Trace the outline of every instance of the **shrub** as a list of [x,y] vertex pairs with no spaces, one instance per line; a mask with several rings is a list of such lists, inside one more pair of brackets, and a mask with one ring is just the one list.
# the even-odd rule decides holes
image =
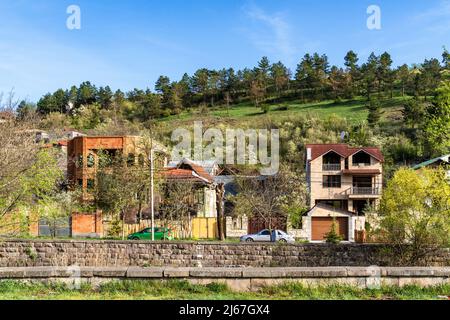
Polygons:
[[330,232],[328,232],[325,236],[326,242],[328,243],[337,244],[339,243],[344,239],[338,234],[337,229],[337,225],[336,220],[334,217]]
[[382,235],[384,242],[391,244],[393,249],[391,253],[392,263],[401,265],[426,264],[428,257],[441,248],[448,246],[450,242],[450,187],[445,178],[445,170],[422,169],[418,172],[411,169],[400,169],[389,182],[383,193],[380,208],[380,225],[377,233]]

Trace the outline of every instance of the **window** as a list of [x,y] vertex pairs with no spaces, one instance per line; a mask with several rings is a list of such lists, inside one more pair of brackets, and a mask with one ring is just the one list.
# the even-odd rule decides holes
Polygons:
[[113,165],[114,161],[116,161],[120,159],[121,155],[120,150],[112,149],[107,149],[105,150],[100,150],[99,155],[99,165],[102,167],[109,167]]
[[95,163],[95,158],[93,154],[91,152],[87,157],[87,167],[90,168],[94,167]]
[[348,210],[348,201],[346,200],[316,200],[316,204],[324,204],[336,208],[334,209]]
[[138,159],[139,166],[144,166],[145,162],[145,158],[143,154],[139,154]]
[[326,171],[332,171],[341,170],[341,156],[336,153],[331,151],[323,156],[323,170]]
[[81,189],[83,186],[83,179],[78,179],[77,182],[78,185]]
[[370,155],[365,152],[361,151],[353,155],[352,160],[353,164],[356,165],[362,165],[369,166],[371,162],[370,159]]
[[134,166],[135,162],[135,155],[133,153],[129,153],[131,154],[128,154],[127,161],[127,166],[129,167]]
[[83,156],[84,155],[80,154],[77,156],[76,165],[78,168],[82,168],[83,166]]
[[372,177],[370,176],[354,176],[353,179],[353,187],[357,187],[370,188],[372,187]]
[[326,175],[324,176],[323,177],[323,187],[326,188],[341,188],[341,176],[339,175]]
[[270,235],[270,231],[268,230],[264,230],[260,232],[260,235]]
[[205,196],[204,191],[203,189],[200,189],[196,191],[194,195],[194,200],[195,204],[204,204],[204,200]]
[[90,192],[91,191],[93,190],[95,186],[95,183],[94,179],[88,179],[87,182],[87,188]]

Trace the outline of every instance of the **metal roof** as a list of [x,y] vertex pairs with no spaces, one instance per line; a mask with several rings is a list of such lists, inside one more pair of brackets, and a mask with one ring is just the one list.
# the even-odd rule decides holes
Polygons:
[[415,170],[428,166],[437,162],[443,162],[449,164],[450,164],[450,154],[448,154],[429,160],[428,160],[417,165],[412,168]]

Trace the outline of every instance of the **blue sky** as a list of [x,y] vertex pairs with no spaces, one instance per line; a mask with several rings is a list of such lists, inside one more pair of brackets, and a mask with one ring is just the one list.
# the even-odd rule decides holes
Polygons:
[[[351,49],[357,52],[364,61],[372,51],[379,53],[386,51],[391,53],[395,64],[422,62],[425,58],[440,57],[444,45],[450,48],[450,0],[350,0],[346,1],[280,0],[184,0],[110,0],[0,0],[0,92],[7,92],[14,88],[17,97],[36,101],[44,94],[89,80],[98,86],[110,85],[112,89],[153,88],[155,81],[161,73],[177,80],[185,72],[191,74],[198,68],[253,67],[264,54],[273,62],[280,60],[294,70],[297,63],[306,52],[327,53],[332,64],[342,65],[345,53]],[[377,4],[381,8],[382,30],[369,30],[366,26],[367,6]],[[72,3],[81,8],[81,30],[66,29],[67,8]]]

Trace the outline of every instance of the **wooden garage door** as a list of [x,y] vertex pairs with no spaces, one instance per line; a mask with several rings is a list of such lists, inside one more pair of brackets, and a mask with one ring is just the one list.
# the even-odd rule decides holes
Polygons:
[[[327,217],[312,217],[312,241],[320,241],[324,240],[325,236],[330,230],[333,222],[333,218]],[[338,226],[338,233],[342,236],[344,240],[348,240],[348,218],[342,217],[338,217],[340,218],[335,218]]]

